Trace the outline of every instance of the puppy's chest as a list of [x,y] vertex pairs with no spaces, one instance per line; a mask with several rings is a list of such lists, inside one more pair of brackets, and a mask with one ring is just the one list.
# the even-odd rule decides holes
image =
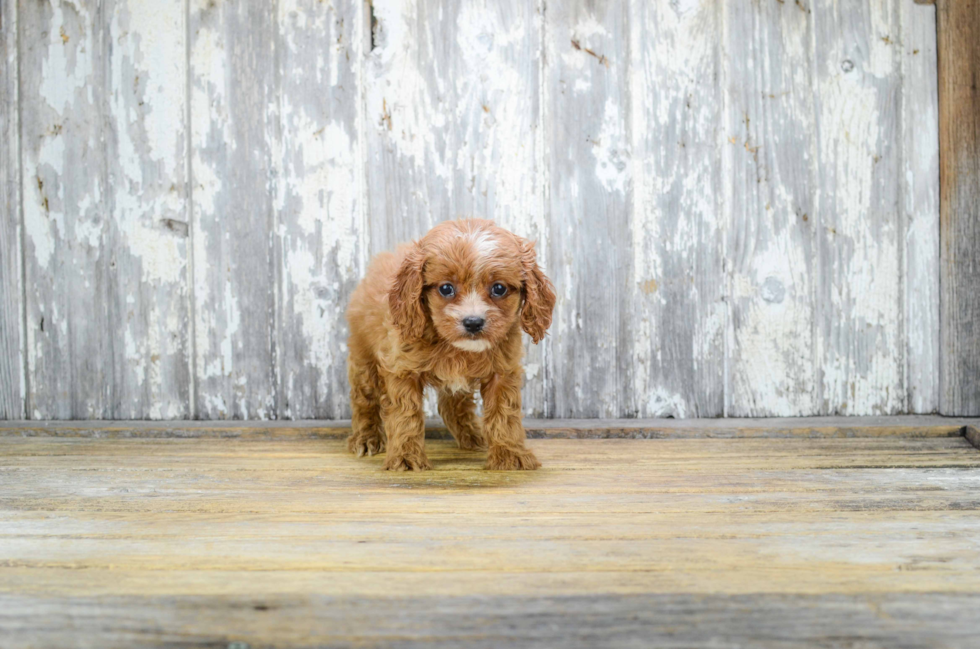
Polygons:
[[431,371],[426,374],[426,382],[433,386],[442,388],[454,393],[461,392],[471,392],[478,388],[481,379],[489,373],[489,367],[475,366],[471,364],[464,364],[448,362],[437,364]]

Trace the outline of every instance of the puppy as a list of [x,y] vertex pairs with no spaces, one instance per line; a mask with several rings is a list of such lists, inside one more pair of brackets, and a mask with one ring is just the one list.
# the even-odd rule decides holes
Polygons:
[[[551,283],[538,267],[533,244],[495,225],[492,221],[469,219],[440,223],[420,240],[377,256],[352,296],[347,312],[350,330],[348,367],[351,390],[352,431],[348,441],[349,450],[359,456],[388,450],[384,466],[387,470],[423,470],[431,468],[424,449],[423,389],[431,385],[438,390],[438,411],[461,449],[488,449],[487,470],[535,470],[541,464],[526,446],[521,414],[522,354],[522,330],[538,343],[550,325],[556,296]],[[477,416],[473,392],[479,387],[485,408],[482,424]]]

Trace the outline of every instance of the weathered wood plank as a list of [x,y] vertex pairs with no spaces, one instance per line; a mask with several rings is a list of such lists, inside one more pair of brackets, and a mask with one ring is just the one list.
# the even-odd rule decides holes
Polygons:
[[105,137],[107,150],[107,218],[102,248],[107,270],[107,352],[111,353],[111,373],[106,377],[111,401],[104,416],[115,418],[186,418],[190,416],[191,361],[189,247],[190,209],[188,204],[185,3],[179,0],[154,3],[152,11],[139,0],[119,0],[103,4],[102,18],[108,39]]
[[941,237],[941,308],[940,413],[980,415],[980,286],[980,127],[980,2],[976,0],[938,0],[938,58]]
[[23,309],[24,294],[21,257],[22,247],[20,184],[20,149],[18,43],[18,11],[16,2],[5,2],[0,8],[0,141],[4,142],[0,156],[0,420],[26,417],[25,398],[26,394],[24,354]]
[[548,373],[560,377],[553,389],[554,413],[574,417],[598,417],[637,413],[637,407],[632,401],[634,336],[629,309],[630,281],[631,158],[629,68],[630,39],[627,0],[595,4],[586,0],[549,1],[544,9],[543,130],[549,143],[546,157],[549,229],[548,258],[557,296],[551,339]]
[[378,458],[352,458],[341,441],[21,439],[3,438],[0,442],[0,632],[10,646],[62,645],[79,636],[99,646],[245,642],[288,646],[444,644],[574,646],[644,646],[661,637],[670,647],[720,642],[773,647],[851,644],[970,647],[976,635],[978,507],[977,478],[980,456],[964,439],[533,441],[546,467],[538,472],[486,472],[481,458],[442,441],[430,444],[435,470],[418,475],[383,472]]
[[281,339],[278,353],[281,409],[278,416],[289,419],[349,417],[344,310],[363,268],[367,234],[366,207],[361,193],[365,182],[360,128],[360,70],[364,52],[364,2],[352,0],[329,4],[312,0],[282,0],[278,5],[278,33],[279,118],[281,122],[281,158],[277,189],[278,234],[281,247],[282,294],[280,307]]
[[816,379],[814,331],[815,237],[813,220],[815,201],[812,35],[811,13],[792,3],[723,4],[727,122],[725,157],[733,183],[729,196],[731,214],[725,255],[729,280],[731,317],[726,415],[734,416],[803,416],[819,413]]
[[26,309],[26,350],[29,393],[25,410],[32,418],[110,418],[112,414],[112,380],[114,347],[124,342],[111,337],[111,258],[114,253],[107,245],[109,188],[105,136],[108,43],[101,4],[94,1],[25,3],[19,5],[22,175]]
[[[633,2],[630,6],[630,80],[633,195],[628,236],[617,233],[605,244],[615,250],[632,242],[630,288],[633,313],[620,336],[634,339],[632,352],[634,412],[641,416],[708,417],[724,415],[726,320],[722,202],[724,191],[720,147],[723,140],[720,45],[722,26],[719,21],[722,2],[706,1],[683,4]],[[600,300],[597,304],[582,303],[579,307],[607,320],[613,307]],[[578,344],[588,350],[596,345],[582,339]],[[595,285],[612,291],[608,280]],[[559,409],[559,416],[575,415]],[[630,411],[621,407],[620,416]]]
[[[7,106],[22,89],[24,121],[14,128],[25,153],[15,190],[24,196],[23,233],[12,218],[3,223],[3,359],[23,356],[0,367],[0,417],[341,417],[347,415],[342,311],[370,253],[418,236],[440,219],[463,215],[488,216],[541,244],[538,252],[562,295],[552,336],[528,357],[524,410],[535,416],[778,415],[932,412],[938,404],[938,249],[932,9],[901,0],[842,5],[828,1],[737,6],[708,1],[685,5],[508,2],[441,4],[426,0],[324,3],[284,0],[270,13],[198,1],[190,5],[188,26],[179,1],[150,8],[133,0],[25,5],[3,28],[21,42],[21,82],[5,73]],[[969,372],[952,390],[972,390]],[[968,130],[972,113],[956,123]]]
[[975,447],[980,451],[980,426],[971,425],[964,428],[964,437]]
[[500,646],[590,648],[598,644],[612,648],[638,647],[741,646],[772,648],[830,646],[893,647],[899,649],[935,646],[969,649],[980,629],[972,612],[980,603],[976,594],[813,595],[748,595],[628,594],[525,596],[324,597],[232,594],[218,598],[191,595],[126,598],[3,595],[0,622],[12,647],[72,645],[79,637],[100,639],[100,647],[165,646],[210,647],[265,642],[284,647],[466,647],[494,649]]
[[902,98],[902,114],[904,179],[903,184],[905,231],[903,275],[905,279],[905,312],[907,413],[936,413],[939,403],[939,231],[937,215],[939,211],[939,174],[938,109],[935,7],[917,4],[914,0],[902,0],[901,8],[903,93]]
[[276,189],[273,157],[277,150],[278,86],[276,61],[277,23],[261,5],[221,3],[195,0],[190,5],[191,166],[193,217],[191,225],[194,308],[194,416],[207,419],[230,418],[275,418],[278,414],[277,311],[277,276],[279,269],[274,227]]
[[818,281],[814,297],[817,314],[817,359],[820,414],[889,414],[904,411],[906,403],[905,368],[906,349],[902,266],[905,231],[900,181],[904,174],[902,162],[902,136],[901,35],[897,2],[890,0],[842,4],[829,0],[814,0],[797,6],[812,13],[814,29],[816,166],[820,194],[815,210]]
[[372,26],[370,52],[365,72],[366,117],[365,124],[368,156],[369,224],[370,229],[369,248],[371,254],[392,249],[399,243],[419,238],[437,222],[454,217],[455,154],[459,135],[454,109],[455,85],[451,75],[456,27],[459,5],[423,0],[373,0],[369,5]]

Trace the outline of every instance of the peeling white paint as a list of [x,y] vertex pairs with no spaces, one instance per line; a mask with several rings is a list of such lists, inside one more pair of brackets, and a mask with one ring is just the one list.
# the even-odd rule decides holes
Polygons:
[[593,154],[596,160],[595,174],[606,190],[625,194],[629,185],[630,177],[630,146],[624,131],[625,121],[615,100],[611,97],[606,100],[601,127],[597,138],[593,143]]
[[[62,389],[55,378],[70,333],[89,347],[112,335],[123,364],[118,407],[103,404],[104,385],[80,388],[72,408],[164,417],[182,416],[180,363],[191,366],[201,387],[198,411],[208,416],[308,416],[314,407],[345,408],[343,308],[372,248],[385,248],[457,213],[490,217],[538,244],[539,260],[555,282],[559,300],[553,328],[541,346],[527,345],[525,413],[562,416],[579,406],[604,415],[675,416],[714,414],[721,385],[729,414],[866,414],[935,409],[938,391],[938,202],[934,24],[911,0],[871,5],[853,15],[833,2],[811,2],[812,15],[778,3],[740,7],[710,0],[594,6],[464,2],[457,6],[426,0],[375,0],[376,48],[365,53],[363,2],[280,2],[277,38],[249,45],[233,38],[241,8],[193,0],[189,30],[182,6],[131,0],[113,6],[101,33],[83,6],[56,2],[35,11],[50,20],[23,65],[29,135],[23,142],[24,263],[37,284],[29,301],[25,361],[35,394]],[[229,195],[244,189],[225,167],[233,153],[272,170],[253,187],[275,197],[253,213],[228,214]],[[108,294],[119,322],[94,335],[64,301],[69,291]],[[282,95],[261,97],[232,63],[276,51]],[[623,310],[598,320],[585,292],[595,281],[596,257],[608,261]],[[281,262],[239,259],[233,235],[221,225],[250,218]],[[266,310],[243,294],[236,275],[248,263],[267,264],[276,276]],[[630,210],[621,247],[592,251],[598,211]],[[277,368],[249,367],[251,334],[276,321],[258,353],[275,354]],[[254,100],[267,123],[237,124],[237,111]],[[194,215],[188,213],[187,166],[193,167]],[[112,43],[106,62],[96,34]],[[32,413],[52,417],[49,399]]]

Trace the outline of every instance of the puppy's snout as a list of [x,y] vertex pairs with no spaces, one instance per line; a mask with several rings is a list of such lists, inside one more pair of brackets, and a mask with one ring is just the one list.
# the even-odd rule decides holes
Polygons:
[[463,318],[462,323],[467,332],[471,334],[479,333],[483,329],[485,322],[485,318],[474,316],[471,316]]

